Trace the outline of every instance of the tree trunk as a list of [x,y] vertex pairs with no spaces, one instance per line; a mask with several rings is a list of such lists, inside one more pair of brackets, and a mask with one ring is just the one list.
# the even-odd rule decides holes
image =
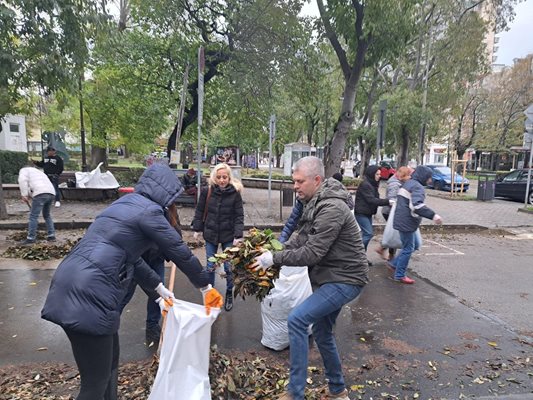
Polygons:
[[105,148],[100,147],[92,145],[91,148],[91,159],[89,169],[90,170],[94,169],[102,161],[107,168],[107,153]]
[[336,172],[340,171],[341,161],[343,157],[347,136],[354,119],[352,112],[345,112],[340,117],[335,128],[335,132],[333,138],[329,141],[326,149],[325,164],[325,171],[326,177],[330,177]]
[[6,206],[3,191],[2,176],[1,169],[0,172],[0,219],[7,219],[8,217],[7,209]]
[[409,132],[406,125],[402,125],[401,130],[401,138],[399,151],[398,162],[398,167],[401,166],[406,166],[408,163],[408,158],[409,152],[408,154],[410,143],[410,137]]

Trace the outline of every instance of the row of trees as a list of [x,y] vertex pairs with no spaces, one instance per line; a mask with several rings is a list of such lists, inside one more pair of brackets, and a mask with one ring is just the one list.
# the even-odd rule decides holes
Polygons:
[[[0,115],[35,109],[35,104],[44,99],[44,112],[40,121],[45,130],[79,131],[79,101],[83,102],[92,151],[91,165],[105,158],[105,147],[123,145],[131,152],[145,152],[162,133],[169,132],[168,150],[175,148],[176,140],[193,141],[198,110],[196,56],[198,47],[204,46],[206,95],[203,139],[206,145],[238,144],[245,153],[266,147],[268,116],[276,113],[278,121],[275,153],[281,154],[285,143],[300,141],[326,146],[326,174],[339,170],[347,145],[357,145],[368,160],[376,144],[376,108],[381,100],[388,99],[385,153],[397,155],[401,165],[412,157],[421,158],[422,143],[432,140],[451,140],[459,154],[472,144],[498,149],[516,143],[520,116],[497,102],[508,96],[517,96],[511,85],[493,80],[490,87],[481,83],[488,71],[483,37],[488,29],[503,29],[511,17],[514,0],[480,0],[472,3],[459,0],[351,0],[318,0],[319,18],[301,17],[302,0],[164,0],[156,2],[122,0],[117,4],[93,0],[8,0],[0,3]],[[187,99],[182,127],[178,133],[177,118],[184,74],[188,70]],[[531,100],[531,90],[519,93],[512,110]],[[481,17],[480,6],[493,11],[497,17],[488,22]]]

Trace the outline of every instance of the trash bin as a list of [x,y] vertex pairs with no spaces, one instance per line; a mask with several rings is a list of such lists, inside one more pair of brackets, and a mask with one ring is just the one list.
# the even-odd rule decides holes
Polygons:
[[484,201],[489,201],[494,200],[496,175],[494,174],[480,174],[479,177],[477,195],[477,200]]
[[283,206],[293,206],[294,204],[294,190],[292,189],[282,189],[282,202]]

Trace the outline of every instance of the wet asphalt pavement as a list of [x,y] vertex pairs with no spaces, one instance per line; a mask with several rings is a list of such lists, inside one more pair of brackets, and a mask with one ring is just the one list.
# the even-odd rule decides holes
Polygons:
[[[388,271],[371,248],[368,255],[375,265],[371,269],[371,282],[365,289],[359,299],[346,306],[339,317],[336,332],[337,340],[352,398],[384,398],[457,399],[463,396],[485,396],[499,394],[521,394],[520,399],[533,399],[533,298],[531,274],[533,255],[533,241],[528,235],[516,236],[488,234],[427,234],[422,251],[412,259],[412,277],[418,281],[411,286],[396,283],[389,279]],[[68,340],[60,328],[39,318],[40,312],[56,262],[48,263],[17,262],[12,264],[4,259],[0,266],[0,365],[50,361],[73,362]],[[238,299],[231,313],[223,312],[213,327],[212,342],[223,350],[254,352],[258,354],[274,354],[261,345],[261,316],[259,303],[250,298],[245,301]],[[144,344],[145,295],[139,289],[123,315],[120,333],[122,362],[150,357],[154,350]],[[175,289],[176,297],[198,303],[202,302],[200,293],[178,272]],[[310,354],[311,365],[321,367],[320,356],[314,347]],[[223,294],[226,283],[217,277],[217,287]],[[288,351],[276,353],[281,361],[288,360]],[[310,376],[316,380],[323,380],[323,374]],[[203,248],[195,251],[202,258]]]

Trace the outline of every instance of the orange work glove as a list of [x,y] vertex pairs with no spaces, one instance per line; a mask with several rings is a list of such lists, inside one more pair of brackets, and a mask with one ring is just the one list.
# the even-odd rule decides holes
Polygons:
[[173,306],[173,303],[172,298],[164,299],[161,297],[156,300],[161,310],[161,314],[164,316],[166,316],[168,312],[169,308]]
[[217,308],[221,308],[223,304],[223,297],[216,289],[212,288],[212,285],[209,285],[199,290],[202,292],[204,305],[206,309],[206,314],[209,315],[212,307]]

